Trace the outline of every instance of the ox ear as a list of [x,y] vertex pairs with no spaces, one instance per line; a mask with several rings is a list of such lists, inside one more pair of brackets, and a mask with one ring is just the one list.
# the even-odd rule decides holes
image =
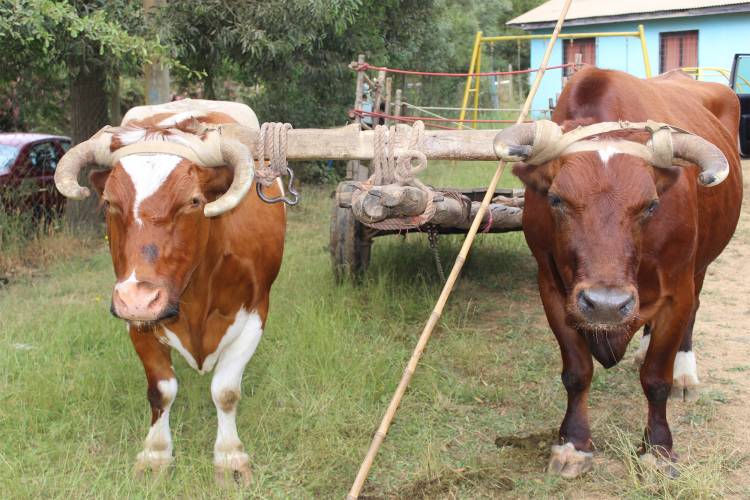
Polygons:
[[88,177],[90,185],[93,187],[100,197],[101,197],[105,187],[107,181],[111,172],[110,168],[103,170],[93,170],[89,173]]
[[654,179],[657,192],[659,196],[666,191],[676,183],[680,176],[682,170],[678,167],[666,168],[661,168],[653,167],[654,175]]
[[524,184],[528,188],[532,189],[543,194],[546,194],[554,179],[554,177],[559,169],[559,165],[556,160],[539,166],[522,163],[515,164],[513,168],[513,174],[517,176]]
[[234,178],[233,171],[230,167],[216,167],[214,168],[197,168],[197,174],[199,178],[201,189],[203,193],[209,201],[213,201],[225,193],[229,188]]

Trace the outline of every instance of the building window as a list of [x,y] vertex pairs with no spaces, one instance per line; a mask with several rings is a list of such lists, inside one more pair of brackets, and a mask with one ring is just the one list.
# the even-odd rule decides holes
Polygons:
[[686,67],[698,67],[698,30],[691,31],[660,33],[660,72],[663,73],[675,69]]
[[[576,55],[580,53],[582,56],[581,63],[592,65],[592,66],[596,65],[596,38],[592,37],[593,38],[563,39],[563,64],[574,63]],[[567,68],[566,74],[573,74],[573,68]]]

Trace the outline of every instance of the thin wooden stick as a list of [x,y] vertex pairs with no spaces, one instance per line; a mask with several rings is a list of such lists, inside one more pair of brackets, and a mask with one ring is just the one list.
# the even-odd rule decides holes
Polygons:
[[[442,314],[445,305],[453,289],[484,216],[486,210],[494,194],[495,189],[504,171],[505,162],[501,161],[498,166],[452,269],[435,306],[421,334],[417,344],[391,401],[374,436],[348,495],[346,500],[353,500],[357,499],[366,480],[376,455],[386,435],[403,396],[429,339]],[[546,69],[554,46],[572,1],[566,0],[559,17],[552,35],[545,52],[542,63],[516,123],[522,123],[528,115],[534,97],[539,87]]]

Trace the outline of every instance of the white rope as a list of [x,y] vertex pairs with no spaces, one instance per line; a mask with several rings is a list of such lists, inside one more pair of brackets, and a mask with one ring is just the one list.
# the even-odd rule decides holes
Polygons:
[[[256,149],[256,165],[255,170],[256,178],[263,186],[268,187],[278,178],[284,175],[288,166],[287,157],[287,133],[292,127],[290,123],[264,122],[260,129]],[[270,159],[266,167],[265,160],[266,156]]]

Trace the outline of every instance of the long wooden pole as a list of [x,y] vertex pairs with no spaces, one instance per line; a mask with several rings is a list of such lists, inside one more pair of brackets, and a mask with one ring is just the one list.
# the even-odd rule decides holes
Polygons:
[[[501,161],[497,168],[449,276],[445,284],[435,307],[430,315],[392,399],[373,438],[367,453],[361,465],[346,500],[357,499],[366,480],[375,457],[385,437],[403,396],[429,339],[442,314],[446,302],[452,291],[492,197],[505,168],[505,162]],[[519,117],[516,123],[521,123],[527,117],[534,97],[539,87],[546,69],[554,46],[572,1],[566,0],[562,9],[551,38],[544,55],[543,60]]]

